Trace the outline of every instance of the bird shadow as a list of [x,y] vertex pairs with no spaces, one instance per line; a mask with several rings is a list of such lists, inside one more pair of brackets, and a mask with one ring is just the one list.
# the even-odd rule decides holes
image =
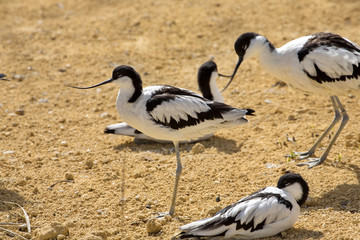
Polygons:
[[[135,152],[149,151],[156,152],[160,152],[166,155],[172,154],[174,151],[174,147],[173,143],[159,143],[147,141],[136,142],[134,141],[127,141],[118,145],[114,146],[114,150],[121,151],[125,149],[130,149]],[[220,152],[231,154],[236,152],[240,152],[242,147],[247,140],[243,140],[238,146],[236,141],[232,139],[229,139],[217,136],[214,136],[206,140],[203,140],[199,142],[206,148],[214,147]],[[191,151],[192,147],[197,143],[180,143],[180,151]]]
[[203,144],[206,148],[210,148],[212,147],[216,148],[219,152],[230,154],[238,152],[241,152],[241,149],[247,140],[247,139],[242,140],[238,146],[236,141],[232,139],[228,139],[223,137],[217,136],[213,136],[213,137],[204,142]]
[[318,231],[310,230],[302,228],[292,228],[291,231],[292,234],[290,235],[295,235],[296,237],[296,239],[316,239],[321,238],[325,235],[322,232]]
[[[345,183],[335,187],[335,188],[325,193],[319,198],[315,199],[317,203],[321,203],[321,205],[314,206],[315,209],[322,209],[330,207],[337,211],[344,211],[348,212],[355,213],[359,212],[360,206],[360,184],[350,184]],[[358,182],[360,183],[360,168],[356,165],[351,164],[343,166],[337,166],[341,169],[345,169],[353,171],[356,175]],[[347,196],[351,196],[351,198],[347,199]]]
[[321,238],[325,235],[322,232],[318,231],[310,230],[302,228],[291,228],[272,237],[264,238],[262,239],[267,240],[286,239],[294,239],[292,236],[296,236],[295,239],[317,239]]
[[16,191],[9,190],[1,188],[0,191],[0,211],[3,212],[9,211],[14,206],[7,204],[3,203],[5,202],[9,202],[16,203],[22,206],[26,203],[26,202],[23,197],[19,195]]
[[[319,231],[309,230],[301,228],[292,228],[290,229],[271,237],[263,238],[261,239],[266,240],[289,239],[286,235],[290,235],[290,236],[295,235],[297,240],[298,239],[317,239],[322,238],[324,234],[323,233]],[[198,238],[194,237],[189,239],[198,240],[202,239],[211,240],[221,240],[225,238],[221,237],[208,237]],[[177,234],[170,239],[172,240],[180,240],[180,234]],[[229,240],[234,240],[239,239],[235,237],[233,238],[229,238]],[[287,234],[285,235],[284,235],[285,232]]]

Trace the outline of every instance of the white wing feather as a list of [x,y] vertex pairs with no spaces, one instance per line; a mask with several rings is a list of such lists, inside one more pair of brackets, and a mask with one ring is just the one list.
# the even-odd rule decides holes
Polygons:
[[176,96],[173,100],[165,101],[155,107],[150,113],[153,118],[161,122],[170,122],[171,118],[177,121],[181,119],[188,120],[188,115],[194,118],[197,118],[197,113],[209,111],[210,109],[206,102],[199,98],[190,96]]
[[306,71],[312,76],[316,76],[316,70],[314,64],[316,64],[320,70],[327,74],[330,78],[338,78],[345,75],[352,75],[353,71],[353,65],[359,65],[360,61],[360,55],[356,54],[345,49],[333,47],[324,46],[319,48],[315,49],[308,54],[301,63]]
[[[291,210],[284,204],[279,202],[277,196],[268,196],[267,193],[277,194],[287,199],[287,198],[283,191],[274,187],[268,187],[263,190],[243,199],[232,205],[227,207],[219,212],[213,217],[196,221],[183,226],[180,229],[190,235],[199,236],[214,236],[225,233],[225,237],[230,237],[237,236],[242,239],[247,237],[251,238],[257,234],[250,229],[255,228],[260,224],[265,221],[265,229],[259,231],[275,231],[269,229],[268,225],[283,221],[290,216]],[[236,229],[239,221],[241,225],[245,225],[251,223],[251,228],[246,230],[242,228]],[[267,236],[265,232],[260,235],[258,236]],[[228,220],[233,221],[231,224]]]

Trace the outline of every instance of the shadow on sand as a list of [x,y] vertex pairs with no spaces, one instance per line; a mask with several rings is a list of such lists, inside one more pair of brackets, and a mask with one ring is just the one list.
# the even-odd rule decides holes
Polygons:
[[[344,183],[335,187],[335,188],[323,194],[320,198],[316,199],[316,201],[322,204],[314,207],[317,209],[322,209],[330,207],[337,211],[347,211],[353,213],[359,212],[360,206],[360,184],[351,184]],[[338,168],[346,169],[353,171],[356,175],[358,183],[360,183],[360,168],[356,165],[351,164],[344,166],[338,166]],[[351,196],[351,199],[346,199],[347,196]]]
[[[114,146],[114,150],[120,151],[124,149],[129,148],[135,152],[149,151],[156,152],[160,152],[164,154],[168,155],[174,152],[174,145],[171,143],[159,143],[147,141],[142,141],[138,143],[131,141],[127,141],[127,142]],[[208,148],[215,147],[218,151],[223,153],[230,154],[237,152],[241,152],[242,147],[247,140],[240,141],[242,142],[237,146],[235,140],[221,137],[217,136],[214,136],[206,140],[199,142],[206,148],[204,149]],[[184,143],[180,145],[180,151],[190,151],[196,143]]]
[[16,203],[24,207],[25,201],[22,196],[21,196],[15,191],[8,190],[6,189],[0,188],[0,211],[3,212],[8,211],[13,208],[13,205],[5,204],[2,202],[11,202]]

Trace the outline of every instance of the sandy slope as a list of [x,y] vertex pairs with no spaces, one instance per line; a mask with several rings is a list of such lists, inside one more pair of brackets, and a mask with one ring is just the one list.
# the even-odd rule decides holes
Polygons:
[[[114,67],[119,64],[133,65],[143,77],[144,85],[170,84],[196,90],[196,69],[211,57],[215,57],[220,72],[230,74],[237,60],[232,45],[239,34],[252,31],[266,35],[277,47],[294,38],[320,31],[332,31],[359,43],[360,6],[357,0],[253,1],[220,1],[210,0],[190,1],[114,1],[54,1],[50,0],[16,1],[1,1],[0,3],[0,71],[8,75],[11,82],[0,82],[0,199],[19,203],[28,211],[32,225],[41,227],[31,235],[36,240],[52,222],[58,222],[69,229],[71,239],[169,239],[176,233],[178,227],[191,221],[206,217],[220,207],[224,207],[264,186],[275,185],[280,175],[289,170],[300,173],[309,183],[311,200],[306,204],[295,227],[282,234],[288,239],[360,239],[360,131],[359,97],[341,96],[350,117],[350,121],[324,164],[310,170],[282,157],[292,150],[306,150],[333,119],[330,99],[305,94],[288,87],[272,87],[276,80],[261,69],[256,60],[249,60],[242,65],[234,82],[224,94],[227,104],[256,109],[256,115],[249,124],[230,130],[219,131],[215,137],[202,143],[206,150],[196,154],[192,150],[194,144],[183,144],[181,148],[185,167],[180,184],[176,218],[162,222],[160,233],[148,235],[146,226],[155,213],[168,210],[174,177],[175,157],[172,145],[151,144],[137,145],[128,137],[103,135],[104,126],[122,121],[115,109],[117,90],[110,86],[84,91],[67,88],[64,84],[90,85],[109,78]],[[2,204],[0,218],[1,222],[24,221],[19,210]],[[66,173],[72,174],[75,181],[58,183],[50,190],[51,185],[65,178]],[[286,140],[286,134],[296,139],[296,145]],[[222,201],[215,202],[218,195]],[[219,80],[221,87],[226,84]]]

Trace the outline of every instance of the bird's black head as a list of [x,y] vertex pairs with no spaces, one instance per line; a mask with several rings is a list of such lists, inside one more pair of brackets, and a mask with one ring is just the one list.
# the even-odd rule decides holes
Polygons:
[[233,79],[244,58],[246,51],[249,47],[251,43],[252,40],[256,38],[259,34],[251,32],[241,34],[235,42],[234,47],[235,51],[239,58],[232,75],[229,81],[225,87],[222,91],[227,90],[225,89],[229,86]]
[[130,79],[135,90],[133,95],[129,100],[129,102],[133,102],[141,95],[142,89],[142,82],[141,78],[139,74],[133,67],[126,65],[120,65],[113,70],[112,77],[112,81],[116,83],[121,86],[124,84]]
[[210,85],[211,75],[212,77],[213,72],[217,72],[217,67],[216,63],[212,61],[208,61],[201,65],[198,71],[198,85],[202,94],[204,98],[211,100],[214,98],[211,92]]
[[136,85],[142,85],[141,77],[140,76],[133,67],[126,65],[120,65],[115,68],[112,73],[112,80],[115,81],[123,77],[128,77],[132,80],[136,82]]
[[277,187],[281,189],[285,189],[291,193],[297,202],[300,206],[304,204],[308,196],[309,190],[308,184],[307,183],[302,177],[300,174],[292,173],[287,173],[280,177],[278,181]]
[[120,65],[113,70],[112,74],[112,78],[98,84],[88,87],[78,87],[70,86],[70,87],[78,89],[88,89],[97,87],[106,84],[113,82],[117,84],[121,87],[128,88],[133,88],[134,92],[132,96],[128,101],[130,102],[134,102],[141,95],[142,91],[142,81],[140,76],[135,70],[135,69],[130,66],[124,65]]
[[249,33],[245,33],[239,36],[237,40],[235,42],[234,47],[235,51],[239,57],[243,58],[249,46],[250,46],[251,40],[255,39],[259,34],[251,32],[247,32]]

